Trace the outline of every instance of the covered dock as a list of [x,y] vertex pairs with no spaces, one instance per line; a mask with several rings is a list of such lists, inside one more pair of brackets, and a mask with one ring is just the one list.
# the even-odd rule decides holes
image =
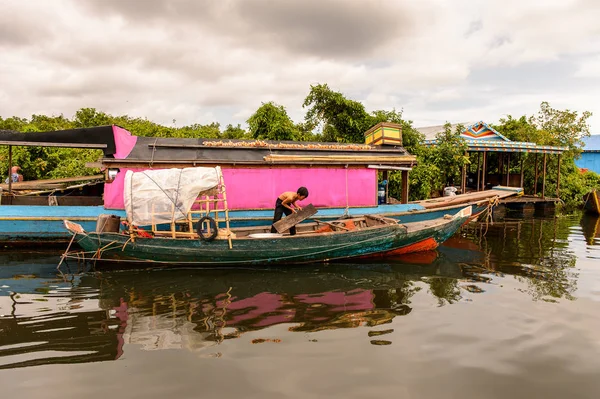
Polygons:
[[[529,142],[519,142],[511,141],[485,122],[478,122],[462,124],[465,128],[460,135],[465,141],[467,145],[466,155],[470,157],[471,163],[462,168],[460,187],[461,192],[465,193],[471,191],[483,191],[499,185],[524,188],[524,159],[531,154],[534,158],[534,189],[521,199],[511,198],[511,203],[522,201],[533,203],[548,202],[558,201],[560,185],[560,170],[561,154],[568,149],[564,147],[541,145]],[[445,125],[416,128],[425,137],[425,144],[433,146],[436,142],[438,133],[444,132]],[[547,176],[547,169],[548,159],[552,156],[556,156],[558,164],[558,171],[556,176]],[[549,197],[546,188],[548,178],[553,179],[556,184],[556,198]],[[539,199],[529,201],[528,196]],[[455,130],[458,124],[454,124],[450,127]]]

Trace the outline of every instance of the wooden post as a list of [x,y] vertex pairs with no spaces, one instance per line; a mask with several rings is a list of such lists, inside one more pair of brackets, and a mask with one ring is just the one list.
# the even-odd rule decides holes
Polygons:
[[533,195],[536,196],[537,196],[537,191],[538,173],[538,153],[536,153],[535,156],[535,171],[534,186]]
[[480,168],[481,152],[478,152],[477,157],[477,191],[480,191]]
[[503,179],[503,170],[504,162],[503,164],[504,158],[504,154],[502,153],[498,153],[498,169],[499,179],[499,183],[501,186]]
[[486,190],[485,189],[486,170],[487,153],[488,152],[484,151],[483,156],[482,175],[482,191]]
[[401,203],[405,204],[408,203],[409,191],[409,171],[402,171],[401,174],[401,185],[402,183],[401,192]]
[[559,198],[560,198],[559,192],[560,188],[560,184],[561,166],[561,154],[558,154],[558,167],[557,178],[556,197]]
[[383,180],[387,181],[387,183],[385,186],[385,203],[386,205],[389,201],[388,200],[388,192],[389,182],[388,178],[389,174],[388,175],[388,170],[384,170],[382,175]]
[[509,181],[510,175],[510,153],[507,154],[506,171],[506,186],[510,186],[510,179]]
[[[461,193],[466,193],[466,164],[464,164],[462,168],[461,175]],[[466,157],[468,153],[466,150],[465,153],[465,157]]]
[[520,188],[523,188],[524,178],[524,167],[523,169],[524,164],[524,160],[525,154],[523,153],[521,153],[520,166]]
[[546,174],[547,159],[547,155],[548,154],[544,153],[543,162],[543,174],[542,193],[542,198],[545,198],[545,192]]
[[[8,163],[8,190],[9,196],[12,196],[12,147],[13,146],[9,145],[9,151],[8,158],[9,156]],[[11,203],[12,205],[12,201],[11,199]]]

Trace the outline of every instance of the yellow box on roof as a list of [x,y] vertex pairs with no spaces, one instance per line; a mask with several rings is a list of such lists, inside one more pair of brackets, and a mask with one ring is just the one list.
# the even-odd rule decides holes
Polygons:
[[365,144],[372,145],[389,145],[402,146],[402,126],[399,124],[385,122],[381,122],[369,129],[365,134]]

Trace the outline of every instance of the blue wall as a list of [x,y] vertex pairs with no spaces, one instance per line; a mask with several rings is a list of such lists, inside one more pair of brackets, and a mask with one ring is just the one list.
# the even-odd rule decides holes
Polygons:
[[580,168],[585,168],[597,173],[600,173],[600,152],[585,152],[581,154],[580,159],[576,160],[576,166]]

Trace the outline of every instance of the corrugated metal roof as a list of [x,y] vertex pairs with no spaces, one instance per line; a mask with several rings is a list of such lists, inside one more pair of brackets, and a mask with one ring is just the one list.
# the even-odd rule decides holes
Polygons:
[[600,152],[600,135],[592,135],[583,139],[584,144],[583,151],[586,152]]
[[[437,126],[418,127],[415,129],[425,136],[425,141],[435,140],[437,134],[443,132],[445,128],[445,125],[435,125]],[[478,122],[466,122],[462,123],[458,123],[452,124],[450,125],[453,132],[458,125],[462,125],[466,128],[473,125]]]
[[116,150],[113,134],[113,126],[105,126],[43,132],[28,132],[24,133],[6,130],[0,130],[0,144],[5,145],[28,146],[45,146],[75,148],[90,148],[103,149],[105,156],[114,154]]
[[285,164],[285,159],[289,159],[289,163],[320,164],[376,164],[380,160],[386,164],[403,165],[411,165],[416,163],[416,158],[408,153],[404,148],[393,146],[372,146],[361,144],[322,143],[255,140],[238,140],[167,138],[139,137],[135,146],[125,160],[104,159],[104,163],[138,163],[143,164],[190,163],[195,165],[206,164],[253,164],[258,165]]

